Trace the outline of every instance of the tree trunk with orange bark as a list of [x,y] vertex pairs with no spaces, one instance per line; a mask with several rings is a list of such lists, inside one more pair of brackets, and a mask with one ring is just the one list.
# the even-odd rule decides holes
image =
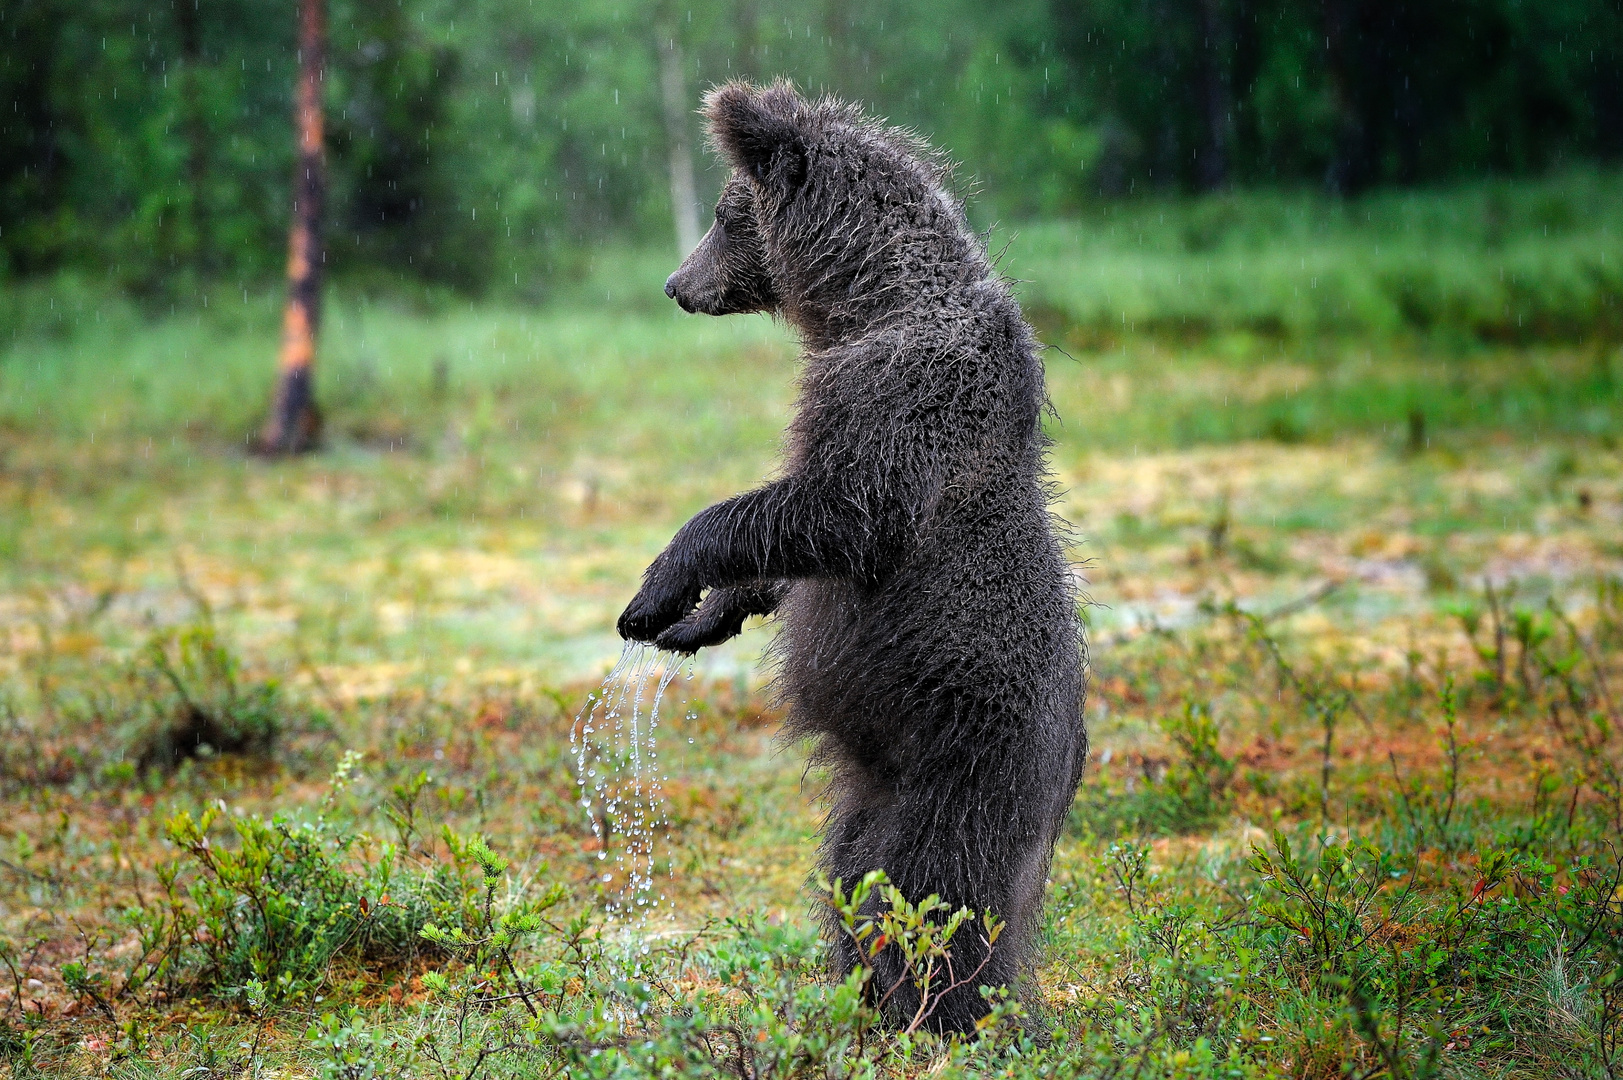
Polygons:
[[316,447],[322,422],[314,396],[313,373],[320,316],[322,273],[325,255],[322,239],[322,216],[325,188],[322,102],[324,51],[323,0],[300,0],[299,77],[296,106],[296,123],[299,141],[288,263],[289,293],[284,318],[278,379],[270,416],[261,435],[261,450],[268,454],[302,453]]

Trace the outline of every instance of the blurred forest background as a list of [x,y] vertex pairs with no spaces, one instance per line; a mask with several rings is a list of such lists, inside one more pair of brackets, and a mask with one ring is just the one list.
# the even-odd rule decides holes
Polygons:
[[[707,201],[720,181],[693,114],[703,88],[727,78],[789,76],[806,89],[841,94],[921,133],[965,163],[977,223],[1074,216],[1111,199],[1254,188],[1358,195],[1371,189],[1529,175],[1613,161],[1623,154],[1623,8],[1614,0],[1181,0],[976,3],[969,0],[728,0],[699,6],[669,0],[332,0],[326,81],[330,162],[329,269],[340,278],[424,283],[471,293],[543,298],[570,274],[576,252],[610,242],[664,246],[673,234],[672,155],[697,166],[696,206],[676,209],[708,224]],[[293,153],[290,123],[296,62],[294,5],[263,0],[3,0],[0,12],[0,190],[0,276],[18,280],[69,271],[109,278],[135,296],[197,304],[209,289],[253,287],[276,279],[283,266]],[[1517,206],[1502,199],[1479,214],[1476,229],[1515,232]],[[1583,206],[1545,207],[1536,228],[1570,231],[1587,217]],[[1196,224],[1186,246],[1213,248],[1222,237],[1222,220]]]

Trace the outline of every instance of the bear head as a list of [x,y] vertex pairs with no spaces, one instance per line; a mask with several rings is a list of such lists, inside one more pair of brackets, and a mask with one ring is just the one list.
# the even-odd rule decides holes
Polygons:
[[665,292],[687,312],[714,315],[735,314],[777,310],[779,303],[766,268],[756,220],[752,185],[742,177],[734,176],[727,181],[716,204],[714,223],[691,254],[666,281]]
[[896,305],[984,274],[986,267],[958,204],[948,191],[948,166],[913,135],[864,116],[857,108],[831,99],[808,102],[783,81],[764,87],[733,81],[710,91],[703,106],[712,143],[734,170],[717,205],[716,224],[667,283],[666,291],[687,310],[715,314],[774,310],[806,330],[850,330]]

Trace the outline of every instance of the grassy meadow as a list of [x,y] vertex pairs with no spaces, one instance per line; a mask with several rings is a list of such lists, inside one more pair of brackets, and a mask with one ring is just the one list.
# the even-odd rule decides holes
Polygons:
[[1340,204],[1310,192],[1240,193],[1189,202],[1101,203],[1088,218],[1013,228],[1003,268],[1029,283],[1027,296],[1034,316],[1084,346],[1096,347],[1127,334],[1148,333],[1188,340],[1214,334],[1273,339],[1318,335],[1422,334],[1440,343],[1582,341],[1599,334],[1615,338],[1623,324],[1623,179],[1615,173],[1571,173],[1536,182],[1483,181],[1442,191],[1391,191]]
[[[1616,178],[1582,176],[1539,187],[1396,198],[1340,208],[1272,196],[1120,210],[1148,247],[1096,221],[1010,229],[1006,258],[1046,339],[1057,501],[1090,602],[1092,761],[1053,866],[1040,978],[972,1043],[879,1029],[857,986],[821,979],[810,872],[822,775],[777,738],[762,624],[695,662],[658,734],[666,826],[654,856],[665,907],[641,928],[607,915],[625,881],[603,870],[625,824],[594,834],[575,782],[571,732],[587,697],[621,652],[612,624],[647,561],[688,514],[771,473],[794,390],[794,341],[768,319],[707,320],[667,310],[659,254],[603,251],[544,307],[335,289],[321,356],[324,451],[277,463],[244,452],[267,396],[278,298],[226,289],[197,311],[147,311],[66,279],[7,295],[0,382],[0,1061],[13,1077],[738,1076],[1617,1077],[1623,1073],[1623,354],[1618,342]],[[1455,296],[1499,279],[1492,247],[1549,316],[1508,333],[1502,295],[1405,318],[1393,266],[1429,263]],[[890,910],[882,929],[928,965],[932,935],[915,911]],[[1343,292],[1320,308],[1293,292],[1311,255]]]

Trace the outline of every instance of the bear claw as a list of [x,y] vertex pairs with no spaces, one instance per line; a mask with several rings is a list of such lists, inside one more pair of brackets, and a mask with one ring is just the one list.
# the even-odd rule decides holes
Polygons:
[[650,643],[663,631],[681,621],[697,604],[698,596],[690,591],[671,592],[661,596],[650,596],[646,585],[629,604],[618,620],[617,629],[623,639]]

